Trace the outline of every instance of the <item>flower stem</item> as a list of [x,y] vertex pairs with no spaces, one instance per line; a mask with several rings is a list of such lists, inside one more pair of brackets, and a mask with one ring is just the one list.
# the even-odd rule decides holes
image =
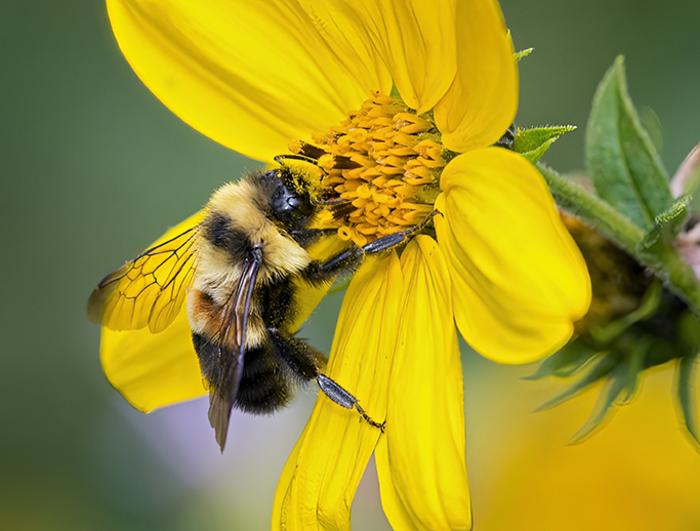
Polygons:
[[700,283],[690,265],[685,261],[672,244],[668,244],[652,249],[642,249],[640,245],[646,233],[626,217],[617,211],[609,204],[544,164],[538,163],[538,167],[549,187],[559,207],[573,214],[636,258],[638,262],[649,268],[666,286],[670,290],[687,303],[689,307],[696,315],[700,316]]

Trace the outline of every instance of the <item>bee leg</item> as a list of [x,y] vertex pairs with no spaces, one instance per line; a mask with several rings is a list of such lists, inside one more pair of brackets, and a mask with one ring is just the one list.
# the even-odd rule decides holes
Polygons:
[[383,236],[361,247],[352,245],[325,261],[312,261],[302,272],[302,276],[312,283],[320,283],[331,281],[339,274],[350,272],[358,267],[366,255],[371,255],[383,252],[406,242],[410,236],[424,229],[433,217],[441,212],[434,210],[421,223],[403,231],[398,232]]
[[353,244],[344,250],[331,257],[325,261],[312,261],[302,273],[305,278],[313,282],[318,281],[326,281],[333,280],[338,274],[352,271],[361,263],[364,256],[378,253],[389,249],[404,242],[412,232],[407,231],[403,231],[382,237],[362,247],[357,246]]
[[356,409],[364,420],[373,427],[377,428],[383,433],[385,429],[385,422],[379,423],[372,419],[360,405],[356,397],[355,397],[336,382],[324,374],[318,374],[317,379],[318,385],[327,397],[334,402],[344,408],[349,409]]
[[323,229],[303,228],[291,230],[289,233],[292,238],[303,247],[307,247],[318,240],[323,236],[329,236],[336,233],[336,229]]
[[317,377],[319,373],[319,369],[325,365],[325,358],[323,354],[304,341],[292,335],[273,328],[268,328],[268,334],[271,345],[275,353],[285,364],[295,376],[305,382]]
[[361,248],[356,246],[351,246],[325,261],[315,260],[308,264],[306,268],[301,273],[302,277],[310,283],[315,285],[333,281],[339,274],[353,271],[361,262],[364,255]]
[[365,255],[378,253],[391,248],[402,243],[408,236],[402,232],[385,236],[368,244],[363,247],[353,245],[324,261],[313,260],[301,273],[303,278],[312,284],[320,284],[333,281],[338,275],[354,271],[361,263]]
[[517,132],[517,128],[513,122],[507,129],[501,138],[497,141],[495,145],[501,147],[512,150],[513,149],[515,136]]
[[319,368],[325,364],[325,357],[320,352],[304,341],[292,335],[273,328],[268,328],[270,343],[278,357],[282,359],[292,372],[300,379],[306,381],[316,378],[318,384],[325,395],[337,404],[347,409],[356,409],[364,420],[372,426],[384,431],[384,423],[379,423],[372,419],[360,405],[357,399],[332,379],[319,372]]
[[408,229],[383,236],[365,245],[360,248],[364,254],[371,255],[385,251],[402,244],[406,242],[408,238],[424,229],[435,215],[443,215],[437,210],[433,210],[422,222]]

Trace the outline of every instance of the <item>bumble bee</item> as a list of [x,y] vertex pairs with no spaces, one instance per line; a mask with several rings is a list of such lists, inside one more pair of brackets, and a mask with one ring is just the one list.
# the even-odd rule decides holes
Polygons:
[[94,321],[114,329],[135,329],[147,326],[154,332],[162,331],[174,320],[186,297],[193,342],[204,380],[209,390],[209,420],[222,452],[225,445],[232,407],[256,414],[273,412],[288,402],[294,382],[316,380],[322,391],[334,402],[348,409],[355,408],[367,422],[383,430],[383,425],[370,418],[353,395],[321,372],[327,362],[324,355],[296,336],[290,328],[295,312],[299,282],[314,285],[332,282],[338,275],[354,271],[365,256],[381,252],[405,242],[414,229],[381,237],[362,247],[352,244],[325,261],[311,259],[308,247],[328,232],[309,226],[324,204],[316,186],[305,172],[290,168],[283,159],[299,157],[288,155],[277,157],[278,168],[251,173],[218,189],[209,200],[202,219],[196,226],[152,247],[103,279],[91,294],[88,304],[88,316]]

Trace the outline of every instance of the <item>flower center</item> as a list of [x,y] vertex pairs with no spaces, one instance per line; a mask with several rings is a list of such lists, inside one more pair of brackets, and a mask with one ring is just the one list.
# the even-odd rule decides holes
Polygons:
[[435,199],[439,192],[439,177],[445,163],[440,135],[431,117],[425,114],[419,115],[409,109],[399,100],[377,92],[338,126],[323,134],[313,136],[314,143],[296,142],[289,146],[292,153],[313,159],[324,172],[321,182],[323,201],[327,206],[320,218],[320,225],[326,228],[336,228],[340,238],[361,246],[382,236],[415,227],[429,220]]

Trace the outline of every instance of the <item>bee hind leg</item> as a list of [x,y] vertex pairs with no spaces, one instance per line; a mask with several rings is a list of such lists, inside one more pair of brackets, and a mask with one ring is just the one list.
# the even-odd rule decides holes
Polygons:
[[317,377],[321,368],[325,366],[326,360],[323,354],[304,341],[296,337],[292,334],[289,334],[275,328],[268,328],[269,339],[275,353],[294,376],[300,380],[306,382]]
[[342,407],[348,409],[355,409],[367,423],[374,427],[379,429],[383,433],[385,429],[385,422],[380,423],[371,418],[360,405],[356,397],[349,392],[328,376],[319,373],[317,377],[317,383],[325,395],[331,400]]
[[328,398],[345,409],[355,409],[367,423],[383,432],[385,423],[380,423],[371,418],[361,406],[357,398],[332,379],[319,371],[324,367],[326,359],[323,354],[307,343],[291,334],[273,328],[268,330],[271,345],[278,357],[282,359],[285,364],[296,377],[303,381],[308,381],[315,378],[320,388]]

